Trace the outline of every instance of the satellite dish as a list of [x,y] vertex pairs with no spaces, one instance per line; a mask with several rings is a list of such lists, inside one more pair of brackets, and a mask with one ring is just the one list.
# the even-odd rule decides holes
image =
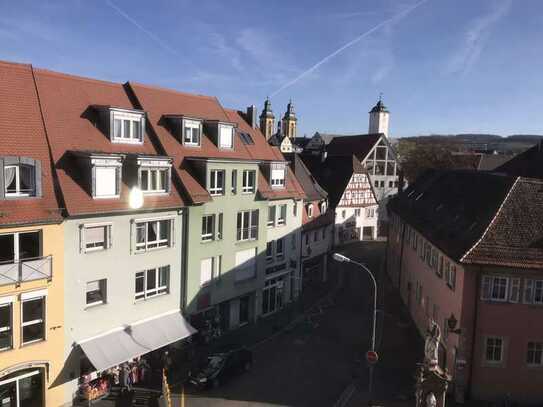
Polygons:
[[138,209],[142,207],[143,205],[144,199],[142,190],[138,187],[133,187],[130,192],[129,195],[129,204],[130,208],[134,209]]

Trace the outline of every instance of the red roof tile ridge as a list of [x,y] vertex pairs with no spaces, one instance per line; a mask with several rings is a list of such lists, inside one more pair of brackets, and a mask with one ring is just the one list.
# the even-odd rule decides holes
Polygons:
[[11,61],[0,60],[0,65],[3,66],[15,68],[25,68],[27,69],[32,67],[32,65],[28,63],[13,62]]
[[134,86],[142,87],[153,90],[164,91],[176,94],[185,96],[202,98],[207,99],[214,99],[220,104],[216,96],[205,95],[177,90],[177,89],[168,88],[160,86],[141,83],[132,81],[127,82],[131,87]]
[[93,78],[66,73],[51,70],[42,68],[33,67],[34,72],[41,75],[44,75],[60,77],[66,79],[89,82],[94,83],[116,87],[122,86],[122,83],[109,81]]
[[519,176],[514,182],[500,205],[494,216],[484,231],[481,236],[465,254],[460,258],[459,262],[463,262],[476,248],[484,239],[493,225],[494,225],[498,218],[501,212],[505,205],[508,201],[513,192],[516,188],[521,179]]

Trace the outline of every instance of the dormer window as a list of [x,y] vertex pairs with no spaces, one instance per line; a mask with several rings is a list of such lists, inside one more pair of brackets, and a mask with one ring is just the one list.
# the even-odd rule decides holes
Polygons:
[[41,165],[39,161],[30,158],[22,157],[0,157],[0,199],[5,198],[9,199],[14,198],[41,196]]
[[286,169],[284,164],[280,163],[276,163],[271,165],[270,183],[272,188],[284,188],[285,184],[285,171]]
[[104,158],[91,158],[92,172],[92,196],[95,198],[118,198],[120,195],[122,168],[122,162],[120,157]]
[[201,130],[202,126],[200,121],[187,119],[183,119],[183,144],[190,146],[201,146]]
[[171,161],[168,159],[142,158],[138,158],[139,172],[139,177],[138,175],[140,189],[146,194],[154,194],[167,193],[170,191],[171,179]]
[[17,165],[12,165],[4,166],[5,196],[30,196],[34,194],[34,168],[28,165],[21,164]]
[[145,127],[145,117],[143,113],[135,113],[127,111],[123,111],[111,110],[112,132],[112,142],[117,143],[124,143],[139,144],[143,143],[143,134]]
[[232,125],[224,124],[219,124],[219,148],[230,149],[234,148],[233,147],[233,140],[234,128]]

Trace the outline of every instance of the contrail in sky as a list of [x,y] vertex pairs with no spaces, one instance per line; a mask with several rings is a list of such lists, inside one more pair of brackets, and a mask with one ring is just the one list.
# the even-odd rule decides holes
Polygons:
[[417,8],[429,0],[422,0],[412,6],[375,26],[344,45],[335,51],[328,55],[311,67],[303,72],[293,79],[283,85],[277,90],[270,94],[270,98],[274,96],[285,89],[291,86],[300,80],[320,67],[320,66],[345,50],[384,26],[389,23],[400,20],[405,17]]
[[110,0],[106,0],[106,4],[131,23],[143,32],[154,41],[162,48],[166,51],[174,55],[179,56],[179,53],[174,49],[161,40],[160,38],[148,30],[146,29],[135,20],[118,7],[112,2]]

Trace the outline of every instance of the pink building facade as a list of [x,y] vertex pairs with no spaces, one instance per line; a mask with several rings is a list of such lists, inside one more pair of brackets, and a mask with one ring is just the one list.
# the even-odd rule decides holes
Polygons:
[[[543,399],[543,327],[541,323],[543,311],[543,245],[538,243],[543,233],[543,211],[538,208],[543,202],[536,191],[543,185],[540,181],[500,176],[487,174],[469,181],[470,175],[449,173],[415,183],[389,205],[391,219],[388,246],[387,270],[420,334],[424,336],[432,320],[441,327],[440,365],[446,368],[453,377],[453,383],[450,387],[451,394],[458,401],[469,399],[499,402],[507,398],[520,403],[540,405]],[[475,196],[466,197],[471,203],[462,202],[455,193],[455,185],[474,192]],[[442,203],[454,199],[457,203]],[[487,203],[490,197],[496,202]]]

